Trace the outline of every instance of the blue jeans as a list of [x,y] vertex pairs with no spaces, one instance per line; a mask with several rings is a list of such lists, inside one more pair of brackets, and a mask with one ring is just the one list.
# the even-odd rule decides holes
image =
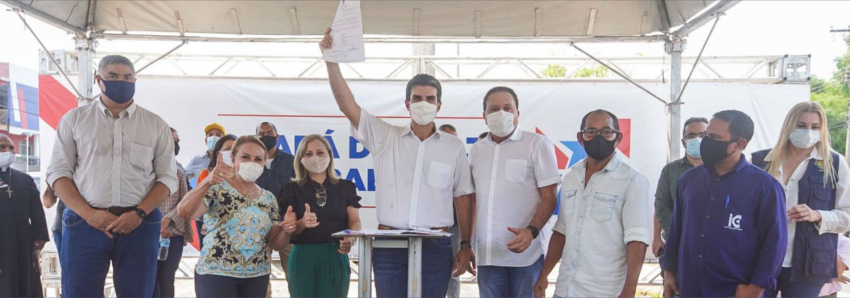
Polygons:
[[62,235],[61,228],[60,230],[54,231],[53,232],[53,241],[55,245],[57,250],[57,254],[61,254],[61,246],[62,240],[61,242]]
[[251,278],[241,278],[213,275],[207,275],[195,274],[195,285],[196,295],[198,298],[217,297],[227,298],[242,297],[254,297],[261,298],[265,297],[269,286],[269,275],[265,275]]
[[479,295],[483,298],[499,298],[510,297],[517,298],[534,297],[533,288],[537,280],[541,270],[543,262],[543,256],[539,256],[541,257],[531,265],[524,267],[482,266],[478,267],[478,277]]
[[178,270],[182,255],[184,244],[184,236],[172,236],[170,239],[170,243],[166,260],[157,262],[156,281],[155,286],[154,297],[174,297],[175,293],[174,283],[176,271]]
[[[447,237],[432,239],[423,239],[422,268],[422,297],[445,297],[451,275],[451,270],[453,261],[451,239]],[[373,253],[373,264],[377,297],[388,298],[407,297],[408,271],[408,250],[395,248],[374,248]]]
[[820,291],[824,285],[823,283],[807,283],[799,281],[791,281],[791,273],[792,269],[783,267],[777,280],[777,285],[778,289],[776,290],[765,289],[764,293],[764,297],[777,297],[777,294],[781,292],[782,297],[805,298],[818,298]]
[[116,294],[120,297],[153,297],[161,214],[158,208],[143,219],[139,226],[129,234],[125,235],[114,234],[112,239],[102,232],[92,227],[81,217],[68,208],[63,212],[62,248],[60,254],[60,262],[62,269],[62,287],[63,297],[103,297],[105,280],[112,262],[113,268],[113,278]]

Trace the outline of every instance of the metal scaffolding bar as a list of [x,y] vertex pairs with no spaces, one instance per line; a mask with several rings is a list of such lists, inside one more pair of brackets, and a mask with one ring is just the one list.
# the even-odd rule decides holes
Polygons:
[[695,61],[686,81],[685,81],[681,91],[678,96],[673,103],[679,103],[684,92],[689,83],[694,71],[695,70],[700,59],[709,41],[720,18],[720,14],[717,14],[715,18],[715,22],[714,22],[704,43]]
[[163,54],[149,63],[144,66],[136,71],[136,75],[137,74],[141,72],[162,59],[167,57],[175,51],[188,43],[184,40],[183,42],[164,54]]
[[670,91],[671,104],[667,104],[668,124],[668,163],[681,157],[681,147],[678,141],[680,137],[681,115],[681,102],[671,102],[681,94],[682,64],[682,53],[685,47],[685,40],[678,39],[667,42],[666,49],[670,56],[670,82],[671,86]]
[[604,66],[616,74],[634,85],[647,93],[658,100],[667,105],[667,101],[666,101],[647,89],[630,78],[626,75],[609,66],[600,60],[573,44],[570,45],[598,63]]
[[[427,36],[405,37],[386,36],[386,37],[364,36],[364,42],[371,43],[496,43],[538,43],[595,42],[660,42],[665,39],[665,35],[650,35],[648,36],[584,36],[551,38],[547,37],[487,38],[447,37],[431,37]],[[98,38],[120,40],[160,40],[165,41],[170,40],[200,42],[261,42],[284,43],[318,43],[324,36],[264,36],[248,37],[244,36],[234,37],[205,36],[199,35],[188,36],[170,35],[140,34],[104,33],[94,33],[94,37]]]
[[13,8],[13,10],[17,15],[23,23],[27,29],[37,41],[43,50],[49,57],[51,62],[55,65],[62,75],[67,81],[77,96],[78,101],[81,101],[81,99],[89,99],[81,95],[81,94],[75,85],[69,78],[65,72],[62,66],[57,62],[55,58],[52,54],[46,47],[41,40],[28,24],[28,23],[21,13],[21,9]]

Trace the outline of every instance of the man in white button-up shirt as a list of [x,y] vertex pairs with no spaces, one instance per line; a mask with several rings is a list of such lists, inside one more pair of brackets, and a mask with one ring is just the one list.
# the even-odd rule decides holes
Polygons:
[[513,297],[518,298],[531,297],[543,263],[543,248],[538,234],[553,213],[557,204],[556,191],[561,179],[558,170],[553,144],[541,135],[517,129],[519,114],[517,93],[507,87],[494,87],[485,95],[483,104],[485,121],[490,129],[490,134],[473,145],[469,156],[473,179],[476,186],[477,220],[475,236],[478,267],[478,281],[480,297],[487,298]]
[[62,219],[63,225],[61,256],[63,297],[102,297],[105,280],[111,263],[113,268],[115,288],[119,297],[151,297],[154,287],[161,216],[158,206],[178,188],[177,171],[174,153],[174,141],[168,125],[157,115],[135,104],[133,99],[136,79],[132,62],[123,56],[107,56],[101,60],[98,70],[97,82],[103,93],[97,102],[71,110],[62,119],[58,127],[52,162],[47,171],[47,181],[67,205]]
[[[412,118],[409,125],[393,126],[361,109],[342,76],[338,63],[326,62],[331,87],[338,106],[352,124],[352,134],[369,150],[374,162],[376,181],[376,200],[379,229],[432,229],[445,231],[453,225],[452,204],[457,207],[457,216],[463,242],[454,262],[455,276],[467,271],[474,272],[470,265],[473,255],[469,243],[472,233],[472,216],[474,204],[470,196],[474,191],[464,143],[460,139],[438,130],[433,121],[441,105],[441,85],[437,79],[428,75],[418,75],[411,79],[406,88],[405,105],[410,112]],[[426,239],[423,244],[422,297],[444,297],[452,274],[453,263],[450,237],[436,239]],[[373,263],[378,297],[407,297],[407,285],[408,254],[406,249],[373,249]],[[329,28],[319,46],[323,50],[332,46]]]
[[615,151],[622,138],[616,116],[606,110],[596,110],[586,115],[582,120],[581,131],[576,135],[589,157],[574,166],[565,176],[562,185],[560,210],[544,265],[534,290],[536,297],[542,297],[548,284],[546,278],[560,259],[562,260],[555,290],[556,297],[634,297],[637,284],[647,248],[650,243],[651,219],[649,185],[647,179],[627,164],[622,153]]

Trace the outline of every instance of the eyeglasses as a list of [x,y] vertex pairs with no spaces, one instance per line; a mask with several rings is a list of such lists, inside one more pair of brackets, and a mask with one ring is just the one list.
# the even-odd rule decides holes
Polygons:
[[600,130],[593,128],[588,128],[581,131],[581,133],[587,138],[593,138],[600,134],[601,133],[603,137],[608,138],[615,135],[619,133],[619,131],[614,129],[608,128],[604,128]]
[[320,184],[317,185],[311,181],[311,183],[316,191],[316,203],[319,207],[323,207],[326,205],[327,201],[327,194],[326,190],[324,186]]
[[0,144],[0,150],[7,151],[13,151],[15,147],[12,145]]
[[684,136],[684,139],[687,140],[693,139],[698,137],[700,138],[704,138],[706,137],[706,133],[705,132],[701,132],[698,134],[694,133],[690,133]]

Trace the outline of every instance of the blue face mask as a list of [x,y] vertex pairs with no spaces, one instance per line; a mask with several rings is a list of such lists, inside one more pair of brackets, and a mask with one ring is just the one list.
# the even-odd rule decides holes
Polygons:
[[101,79],[101,83],[102,82],[106,89],[105,91],[102,90],[103,94],[107,96],[109,99],[118,104],[123,104],[129,102],[133,98],[135,90],[135,82],[120,81],[122,80],[109,81]]
[[207,138],[207,145],[209,150],[212,151],[214,150],[216,144],[219,140],[220,138],[216,136],[211,136]]
[[697,137],[697,138],[690,139],[685,142],[687,155],[693,158],[699,159],[701,158],[700,147],[702,139],[702,138]]

